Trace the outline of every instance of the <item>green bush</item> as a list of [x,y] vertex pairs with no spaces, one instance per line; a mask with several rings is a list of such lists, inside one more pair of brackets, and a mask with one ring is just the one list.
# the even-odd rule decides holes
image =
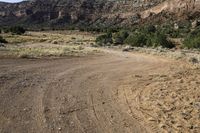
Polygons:
[[179,29],[174,29],[174,26],[171,24],[167,24],[169,25],[165,25],[158,27],[157,31],[158,31],[166,35],[167,35],[172,38],[180,38],[185,36],[190,32],[190,28],[187,26],[180,26]]
[[187,28],[184,28],[180,29],[180,32],[184,34],[186,34],[190,33],[191,29],[186,27]]
[[191,21],[187,20],[183,21],[178,22],[179,28],[182,29],[190,29],[192,25],[191,26]]
[[196,27],[196,29],[188,34],[185,38],[183,42],[183,47],[190,48],[188,49],[197,48],[199,49],[200,47],[200,27]]
[[11,27],[9,30],[11,33],[20,35],[25,33],[25,29],[23,27],[17,26],[13,26],[15,27]]
[[164,34],[170,36],[168,37],[174,38],[181,37],[181,33],[180,30],[176,30],[172,27],[174,26],[168,25],[164,25],[166,26],[159,27],[157,31]]
[[130,45],[138,47],[144,47],[142,46],[153,47],[158,47],[160,46],[164,48],[172,48],[176,46],[172,43],[172,42],[168,40],[166,35],[162,33],[158,32],[157,32],[153,34],[136,33],[133,34],[128,37],[125,42]]
[[5,33],[9,33],[9,28],[3,28],[3,32]]
[[161,33],[168,34],[169,35],[173,33],[174,31],[173,27],[169,25],[164,25],[166,26],[160,27],[159,26],[158,31],[163,32]]
[[114,33],[119,32],[119,28],[115,28],[109,27],[111,28],[107,28],[106,31],[108,33]]
[[198,27],[194,30],[195,31],[190,32],[189,36],[199,36],[200,34],[200,26]]
[[156,28],[154,25],[149,25],[144,28],[144,29],[146,33],[155,33],[157,29]]
[[96,38],[96,40],[97,44],[101,45],[110,43],[109,44],[113,43],[115,45],[119,45],[128,44],[132,46],[139,47],[145,47],[143,46],[150,47],[155,47],[172,48],[176,46],[170,41],[167,38],[169,34],[175,33],[174,30],[166,28],[168,31],[161,27],[157,27],[157,28],[153,25],[149,25],[147,26],[138,28],[133,31],[119,30],[118,32],[114,31],[113,32],[109,32]]
[[169,35],[170,37],[175,38],[181,37],[181,34],[179,30],[172,30],[170,34]]
[[0,43],[7,43],[7,42],[1,35],[0,38]]
[[183,46],[190,49],[194,48],[198,48],[199,50],[200,46],[200,36],[198,35],[196,36],[192,35],[188,35],[183,42]]
[[119,33],[115,34],[114,34],[113,38],[113,42],[115,45],[122,44],[123,44],[124,40],[120,35]]
[[129,35],[128,31],[124,30],[120,30],[122,31],[119,31],[120,36],[125,40]]
[[148,46],[159,47],[160,46],[164,48],[172,48],[176,46],[172,43],[172,42],[168,40],[166,35],[162,33],[158,32],[148,37],[148,44],[147,42]]
[[170,32],[169,36],[173,38],[180,38],[184,37],[188,35],[189,32],[190,34],[190,29],[184,28],[175,30],[174,29]]
[[112,38],[112,33],[109,33],[101,35],[96,38],[96,43],[101,46],[106,45],[104,44],[109,44],[113,43]]
[[128,31],[122,30],[114,34],[113,39],[113,43],[116,44],[123,44],[125,40],[129,35]]
[[129,45],[138,47],[142,47],[147,44],[147,39],[145,35],[146,34],[140,33],[134,33],[130,35],[129,35],[125,41],[125,43],[129,44]]

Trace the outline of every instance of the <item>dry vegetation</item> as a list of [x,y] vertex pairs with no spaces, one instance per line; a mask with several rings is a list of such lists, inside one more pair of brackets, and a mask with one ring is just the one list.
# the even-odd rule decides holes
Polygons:
[[5,46],[0,48],[1,54],[0,52],[0,57],[13,57],[30,58],[47,57],[52,56],[50,57],[71,56],[81,56],[92,53],[98,53],[98,49],[87,47],[94,43],[95,38],[96,37],[91,34],[87,33],[80,33],[76,31],[65,31],[61,32],[27,32],[26,34],[22,35],[3,34],[3,38],[4,38],[9,42]]
[[133,47],[135,48],[131,47],[133,48],[128,48],[132,50],[131,51],[138,53],[143,53],[152,55],[156,56],[160,56],[166,58],[172,59],[174,60],[178,60],[189,63],[190,64],[194,66],[197,66],[197,68],[200,64],[200,51],[198,49],[194,50],[182,49],[177,50],[173,49],[169,50],[171,49],[166,49],[158,48],[154,49],[150,48],[143,48]]

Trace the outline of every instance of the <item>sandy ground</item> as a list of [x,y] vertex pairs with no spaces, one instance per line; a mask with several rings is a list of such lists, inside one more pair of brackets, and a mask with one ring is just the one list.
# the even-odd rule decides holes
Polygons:
[[147,56],[140,54],[135,54],[111,51],[113,52],[106,52],[105,55],[100,55],[80,57],[74,57],[55,59],[0,59],[0,133],[54,133],[58,132],[67,133],[118,133],[169,132],[200,132],[200,92],[199,88],[200,82],[200,71],[186,66],[182,63],[155,57]]

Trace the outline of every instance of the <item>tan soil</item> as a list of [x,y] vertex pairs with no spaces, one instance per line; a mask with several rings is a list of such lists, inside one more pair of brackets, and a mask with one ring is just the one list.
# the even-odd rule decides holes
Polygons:
[[75,57],[56,59],[0,59],[0,133],[54,133],[58,132],[69,133],[124,133],[128,132],[133,133],[154,132],[199,132],[200,130],[200,71],[186,66],[183,63],[166,60],[156,57],[152,57],[139,54],[134,54],[118,52],[108,52],[104,55],[98,56]]

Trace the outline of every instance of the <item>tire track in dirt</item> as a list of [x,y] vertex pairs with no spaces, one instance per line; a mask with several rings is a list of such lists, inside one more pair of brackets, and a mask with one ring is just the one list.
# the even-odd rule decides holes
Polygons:
[[[12,75],[7,79],[3,82],[12,82],[12,86],[16,90],[23,88],[17,97],[15,93],[9,93],[12,91],[10,87],[2,84],[1,91],[5,91],[5,94],[9,94],[12,96],[9,98],[1,94],[0,100],[4,100],[4,104],[1,102],[0,117],[9,119],[10,123],[2,120],[3,124],[0,123],[0,127],[1,131],[6,132],[12,131],[19,132],[49,132],[90,133],[113,132],[118,133],[125,132],[129,133],[136,132],[152,132],[152,130],[146,123],[143,116],[137,115],[138,102],[132,104],[137,96],[128,84],[129,88],[124,88],[124,84],[126,84],[126,78],[138,74],[153,73],[158,68],[165,66],[170,62],[141,55],[135,55],[117,52],[112,52],[102,56],[85,57],[64,59],[36,60],[32,61],[23,59],[18,62],[11,59],[5,60],[0,63],[0,68],[3,67],[4,72],[0,73],[0,77]],[[29,80],[25,81],[29,85],[25,86],[18,83],[23,81],[24,75],[19,73],[22,71],[26,73]],[[11,103],[19,108],[9,110]],[[13,71],[11,68],[16,65],[21,67]],[[139,81],[134,84],[137,86],[141,85]],[[24,110],[25,113],[20,113],[24,108],[29,110]],[[6,105],[6,101],[10,101],[10,104]],[[7,112],[6,114],[1,113],[2,112]],[[11,116],[15,113],[15,117]],[[137,93],[141,90],[136,90]],[[24,124],[25,121],[29,124]],[[17,126],[12,125],[16,123]],[[5,68],[9,65],[8,69]],[[10,74],[14,72],[14,75]]]

